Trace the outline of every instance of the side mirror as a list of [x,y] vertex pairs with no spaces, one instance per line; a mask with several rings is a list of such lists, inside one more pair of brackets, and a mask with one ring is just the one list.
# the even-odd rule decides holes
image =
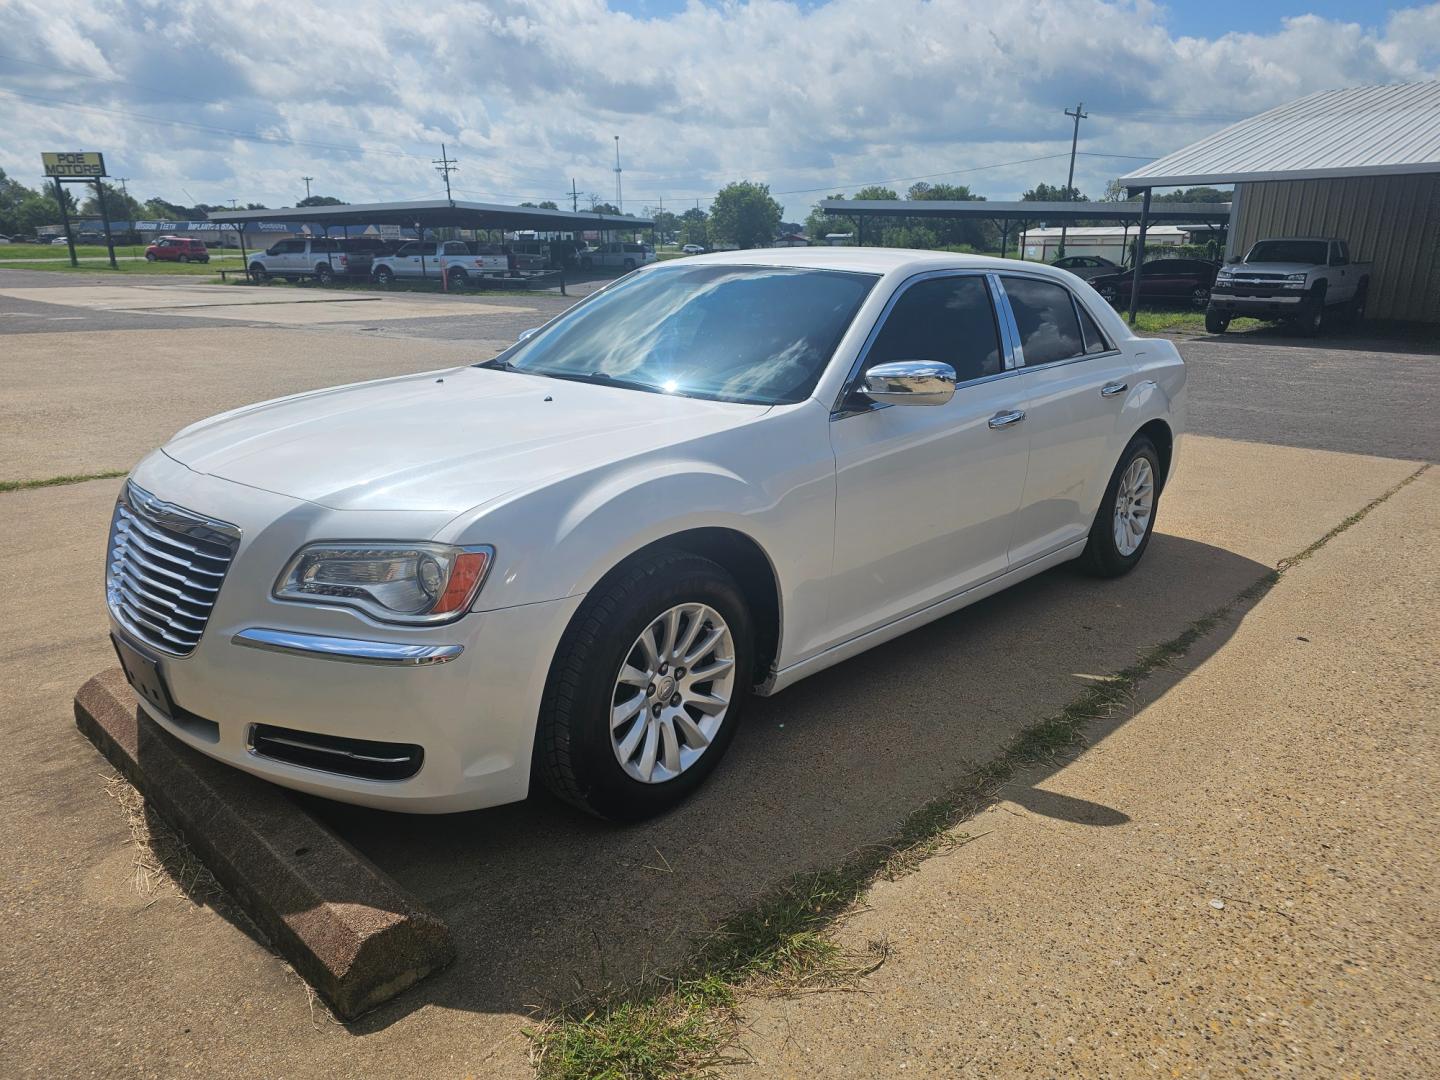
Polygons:
[[910,360],[877,365],[867,371],[860,388],[861,393],[876,401],[888,404],[913,405],[943,405],[953,398],[956,380],[955,370],[948,364],[930,361]]
[[517,336],[517,344],[528,340],[540,331],[538,327],[536,328],[530,328],[523,331]]

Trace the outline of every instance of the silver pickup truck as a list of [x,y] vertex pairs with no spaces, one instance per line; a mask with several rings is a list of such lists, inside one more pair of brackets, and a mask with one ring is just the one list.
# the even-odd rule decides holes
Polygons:
[[1373,263],[1352,262],[1346,241],[1333,238],[1290,238],[1258,240],[1243,259],[1230,262],[1219,271],[1212,288],[1206,312],[1206,331],[1213,334],[1224,333],[1234,316],[1291,321],[1305,334],[1318,334],[1329,319],[1337,315],[1356,322],[1362,319]]

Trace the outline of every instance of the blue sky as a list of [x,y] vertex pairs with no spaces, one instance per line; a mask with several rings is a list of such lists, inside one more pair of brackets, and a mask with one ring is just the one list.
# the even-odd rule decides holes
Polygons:
[[[624,207],[631,211],[704,205],[724,183],[742,178],[767,183],[796,221],[821,197],[880,182],[902,191],[917,179],[965,184],[992,199],[1011,199],[1038,183],[1063,184],[1071,132],[1064,108],[1085,102],[1076,184],[1096,196],[1107,181],[1231,122],[1320,89],[1440,78],[1440,0],[1210,0],[1162,5],[1146,0],[834,0],[821,4],[586,0],[348,0],[339,19],[336,4],[299,0],[0,0],[0,169],[33,185],[44,149],[98,149],[134,194],[177,202],[294,204],[308,174],[316,191],[354,202],[441,197],[444,186],[431,164],[443,142],[461,165],[452,182],[458,197],[484,202],[566,201],[572,179],[582,200],[614,201],[614,135],[622,136]],[[331,58],[318,79],[307,46],[317,41]]]

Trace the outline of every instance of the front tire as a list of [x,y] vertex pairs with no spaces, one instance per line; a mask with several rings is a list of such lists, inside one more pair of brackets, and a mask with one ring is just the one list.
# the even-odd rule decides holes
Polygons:
[[269,281],[270,277],[270,273],[262,264],[256,263],[252,263],[250,267],[251,278],[258,283],[265,283]]
[[687,797],[709,776],[725,753],[739,723],[741,706],[751,684],[752,630],[748,609],[733,577],[714,561],[679,551],[660,551],[625,564],[594,590],[574,618],[556,652],[541,707],[536,748],[536,772],[553,794],[588,812],[615,821],[636,821],[663,812]]
[[1205,328],[1208,333],[1214,335],[1224,334],[1228,329],[1232,316],[1212,309],[1207,309],[1205,316]]
[[1157,509],[1161,476],[1159,455],[1150,437],[1138,434],[1126,448],[1115,468],[1096,515],[1087,544],[1080,558],[1081,566],[1091,574],[1101,577],[1117,577],[1127,573],[1139,563],[1150,541]]
[[382,266],[374,271],[373,276],[374,280],[379,286],[388,287],[394,282],[395,276],[393,272],[390,268]]

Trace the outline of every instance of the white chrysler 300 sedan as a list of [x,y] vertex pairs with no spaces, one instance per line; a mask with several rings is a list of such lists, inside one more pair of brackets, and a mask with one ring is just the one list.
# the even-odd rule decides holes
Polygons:
[[584,300],[491,360],[466,367],[305,393],[232,411],[188,427],[136,466],[116,505],[107,558],[107,597],[116,649],[147,713],[193,748],[284,786],[351,802],[410,812],[451,812],[523,799],[535,776],[566,800],[611,819],[637,819],[675,803],[711,773],[734,736],[748,692],[767,694],[1064,561],[1077,559],[1098,575],[1122,575],[1142,558],[1183,429],[1185,368],[1169,341],[1138,339],[1085,283],[1043,265],[914,251],[833,248],[727,252],[643,268]]

